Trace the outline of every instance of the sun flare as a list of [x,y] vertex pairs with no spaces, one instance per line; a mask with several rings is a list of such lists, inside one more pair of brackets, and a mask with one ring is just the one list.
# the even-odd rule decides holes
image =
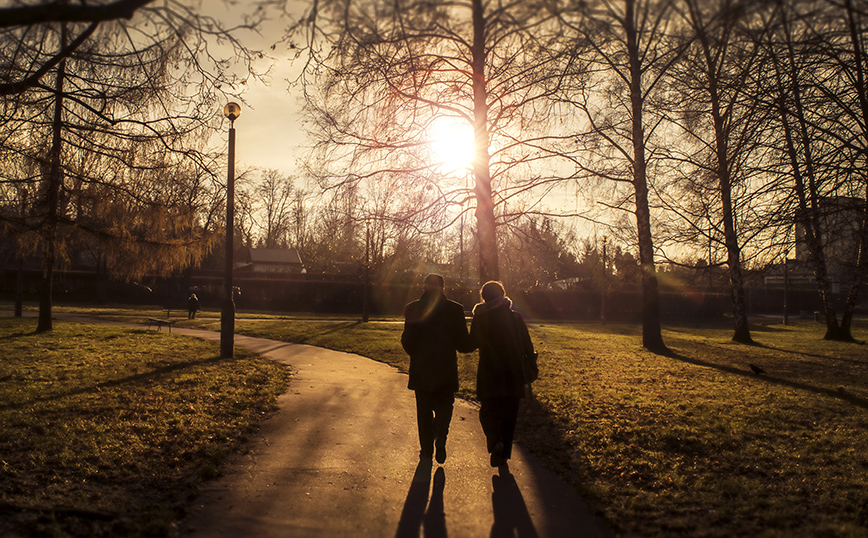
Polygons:
[[470,167],[474,156],[473,143],[473,132],[470,126],[454,118],[441,117],[434,120],[429,131],[429,138],[434,161],[441,170],[447,174],[463,171]]

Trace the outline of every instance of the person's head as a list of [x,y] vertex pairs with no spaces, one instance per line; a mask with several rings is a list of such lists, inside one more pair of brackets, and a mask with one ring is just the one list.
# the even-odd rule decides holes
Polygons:
[[438,274],[432,273],[427,275],[424,281],[424,286],[425,292],[431,294],[435,294],[442,293],[445,288],[445,281],[444,277]]
[[483,285],[480,291],[481,298],[484,302],[488,302],[494,300],[505,297],[505,290],[502,283],[498,281],[489,281]]

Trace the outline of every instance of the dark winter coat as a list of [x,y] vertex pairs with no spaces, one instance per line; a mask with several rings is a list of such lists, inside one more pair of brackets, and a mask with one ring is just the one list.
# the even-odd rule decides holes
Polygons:
[[521,315],[511,309],[511,302],[507,297],[478,304],[474,307],[470,333],[470,339],[474,346],[479,349],[479,360],[476,391],[479,399],[497,397],[524,397],[526,380],[522,363],[522,354],[527,355],[535,366],[534,351],[526,325]]
[[461,304],[447,299],[442,293],[433,298],[424,293],[420,299],[405,306],[405,324],[401,340],[403,348],[410,356],[408,389],[433,392],[449,390],[455,393],[459,388],[456,350],[470,351],[464,309]]

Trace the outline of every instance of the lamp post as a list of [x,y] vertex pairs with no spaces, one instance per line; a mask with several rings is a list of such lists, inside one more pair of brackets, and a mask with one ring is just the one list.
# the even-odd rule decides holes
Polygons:
[[783,266],[784,270],[784,289],[783,312],[783,325],[788,325],[789,320],[788,317],[788,293],[789,289],[788,266],[788,251],[785,251],[784,256],[784,262]]
[[224,299],[222,308],[220,350],[222,358],[232,358],[234,354],[234,324],[235,308],[233,294],[233,274],[234,188],[235,135],[234,122],[241,114],[241,108],[237,103],[231,102],[224,107],[223,113],[230,121],[228,148],[227,196],[226,201],[225,266]]
[[602,274],[601,297],[601,323],[605,325],[606,323],[606,295],[607,273],[607,236],[602,236]]
[[362,321],[366,323],[369,321],[369,298],[370,276],[370,244],[371,240],[370,233],[370,217],[365,219],[365,225],[366,229],[365,234],[365,254],[364,277],[363,312]]

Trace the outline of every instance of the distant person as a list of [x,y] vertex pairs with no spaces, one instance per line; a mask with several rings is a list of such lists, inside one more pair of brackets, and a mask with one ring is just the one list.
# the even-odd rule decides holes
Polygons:
[[536,355],[525,323],[521,315],[512,310],[512,302],[506,295],[503,285],[495,280],[482,285],[481,294],[482,302],[474,307],[469,338],[474,349],[479,349],[476,393],[481,405],[479,417],[486,439],[491,466],[498,467],[510,459],[520,399],[526,396],[526,384],[536,379]]
[[408,388],[415,391],[418,432],[421,449],[420,458],[430,460],[436,449],[436,461],[442,464],[446,459],[446,441],[453,412],[454,394],[459,388],[457,360],[457,350],[470,351],[463,305],[448,299],[444,293],[445,281],[441,275],[429,273],[424,282],[424,291],[420,299],[410,303],[404,308],[405,324],[401,339],[402,346],[410,357]]
[[199,310],[199,302],[198,298],[195,293],[192,293],[188,299],[188,319],[195,319],[196,312]]

